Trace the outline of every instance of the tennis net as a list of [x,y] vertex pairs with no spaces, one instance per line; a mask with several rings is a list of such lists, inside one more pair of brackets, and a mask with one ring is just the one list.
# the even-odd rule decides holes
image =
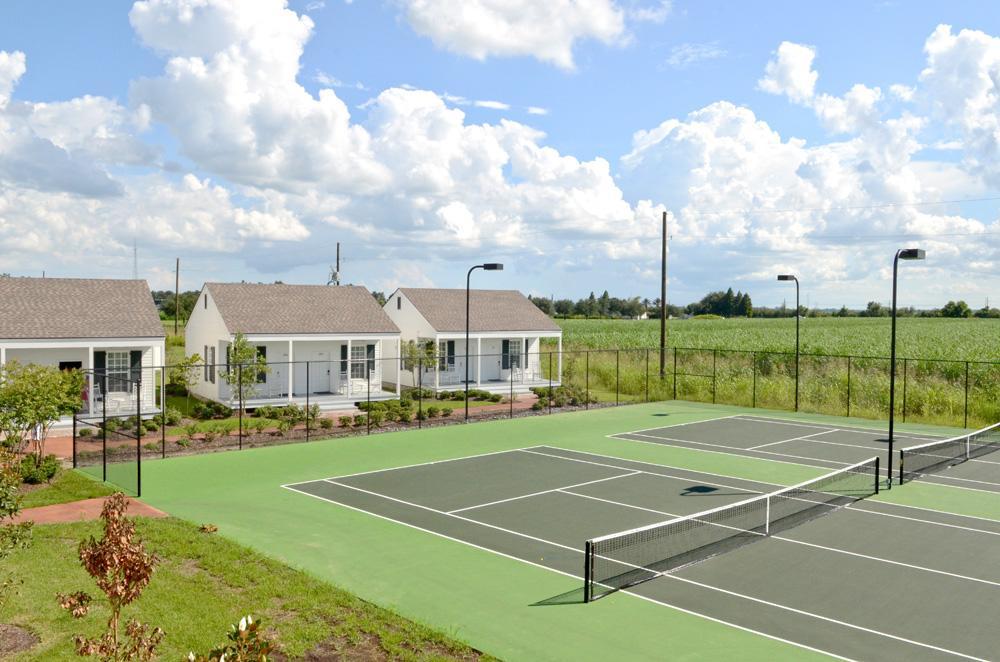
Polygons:
[[903,449],[900,452],[899,469],[899,484],[922,475],[942,470],[948,467],[986,455],[1000,449],[1000,423],[991,426],[972,433]]
[[793,486],[706,511],[593,539],[585,543],[584,600],[589,602],[615,591],[644,582],[684,566],[709,558],[791,527],[877,493],[879,489],[879,458],[870,459]]

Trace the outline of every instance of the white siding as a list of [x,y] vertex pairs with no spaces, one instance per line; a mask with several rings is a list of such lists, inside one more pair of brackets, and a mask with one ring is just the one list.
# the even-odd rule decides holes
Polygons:
[[[216,347],[216,363],[225,364],[225,353],[221,350],[229,343],[231,335],[209,291],[204,286],[185,328],[185,346],[187,356],[199,354],[204,362],[209,358],[205,356],[204,346]],[[216,368],[215,385],[205,380],[205,371],[198,368],[192,392],[199,396],[215,400],[221,398],[219,385],[222,381]]]

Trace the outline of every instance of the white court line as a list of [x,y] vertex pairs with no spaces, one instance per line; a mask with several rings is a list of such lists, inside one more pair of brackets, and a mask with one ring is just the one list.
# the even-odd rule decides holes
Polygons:
[[[761,494],[761,492],[735,486],[704,481],[699,478],[684,477],[643,470],[634,470],[640,474],[644,474],[688,482],[697,482],[701,484],[730,489],[736,489],[749,494]],[[624,467],[603,463],[551,454],[533,450],[525,450],[524,452],[571,461],[611,468],[629,470],[629,467]],[[724,477],[736,479],[735,477],[729,476]],[[672,468],[664,466],[664,470]],[[639,464],[647,464],[642,462],[635,462]],[[571,486],[559,489],[569,489]],[[718,476],[720,474],[706,474]],[[599,457],[609,457],[605,456],[596,455]],[[620,458],[609,458],[612,459],[622,459]],[[627,462],[631,460],[622,460]]]
[[[785,419],[773,418],[751,414],[739,414],[732,417],[751,422],[762,422],[793,426],[819,428],[825,427],[851,433],[879,432],[887,434],[887,430],[882,428],[871,428],[854,425],[838,425],[818,423],[809,423],[790,421]],[[894,434],[894,438],[903,438],[926,441],[946,440],[950,437],[925,433],[912,433],[910,434]]]
[[697,586],[779,609],[814,618],[872,634],[885,637],[917,646],[953,655],[978,662],[989,662],[983,658],[979,658],[929,644],[920,642],[884,632],[845,622],[836,619],[761,599],[700,582],[676,575],[668,574],[667,578]]
[[550,489],[522,495],[493,501],[447,511],[449,515],[456,513],[523,499],[546,494],[608,481],[640,474],[645,472],[639,471],[629,471],[631,472],[608,477]]
[[[921,522],[993,535],[1000,535],[1000,532],[948,523],[929,520],[873,510],[855,503],[844,507],[855,512],[891,517]],[[883,501],[868,501],[865,505],[887,506],[905,509],[913,509],[937,513],[958,518],[966,518],[989,522],[998,523],[1000,520],[970,515],[966,515],[930,508],[900,504]]]
[[[485,547],[438,532],[349,505],[330,499],[299,490],[287,485],[282,485],[286,489],[369,516],[384,520],[486,552],[577,580],[582,581],[580,576],[510,555],[497,550]],[[848,662],[857,662],[856,660],[805,644],[786,639],[699,612],[674,605],[654,598],[623,590],[622,594],[693,616],[805,650],[815,652]]]
[[[1000,483],[959,477],[941,473],[917,473],[916,476],[939,478],[939,479],[959,481],[987,485],[992,485],[1000,487]],[[961,486],[952,486],[956,488]]]
[[[876,630],[867,628],[843,621],[772,602],[705,584],[674,575],[659,573],[663,576],[759,603],[838,625],[922,647],[956,655],[965,658],[983,662],[987,661],[929,644],[922,643],[899,636]],[[578,553],[583,553],[579,549],[501,527],[441,511],[352,486],[335,483],[340,486],[421,509],[493,529]]]
[[[749,449],[706,442],[691,441],[666,437],[634,433],[628,433],[636,436],[645,437],[649,439],[658,439],[663,441],[695,444],[740,451],[748,451]],[[851,463],[812,457],[801,456],[769,451],[756,450],[752,453],[758,453],[798,459],[811,460],[820,460],[839,465],[847,466]],[[654,442],[644,442],[640,440],[625,439],[628,441],[638,441],[641,443],[656,443]],[[672,444],[660,444],[663,445],[674,445]],[[828,467],[818,467],[821,468],[830,468]],[[765,458],[756,458],[759,459],[767,459]]]
[[749,447],[745,450],[754,450],[766,447],[790,442],[810,439],[822,435],[837,431],[835,428],[831,430],[825,430],[815,433],[798,437],[771,442],[766,443],[755,446]]
[[641,429],[629,432],[616,433],[619,434],[628,434],[658,430],[693,425],[737,418],[742,416],[740,413],[732,415],[693,421],[649,428]]
[[[949,480],[959,480],[975,482],[994,485],[1000,485],[995,483],[986,483],[983,481],[971,481],[971,479],[963,479],[955,477],[951,477],[936,473],[932,474],[916,474],[920,477],[927,478],[919,484],[930,485],[934,485],[951,489],[955,489],[996,495],[1000,494],[1000,491],[996,490],[983,489],[952,484],[936,482],[936,479]],[[913,479],[906,481],[908,485]]]
[[519,448],[488,452],[455,458],[450,458],[394,467],[364,471],[345,475],[331,476],[282,485],[282,487],[286,487],[305,484],[318,481],[333,479],[340,479],[404,469],[433,465],[460,460],[477,458],[521,451],[538,446],[533,446],[529,447]]

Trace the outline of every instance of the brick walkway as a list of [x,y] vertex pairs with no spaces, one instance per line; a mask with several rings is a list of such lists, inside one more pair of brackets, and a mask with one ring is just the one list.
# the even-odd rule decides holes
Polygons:
[[[17,522],[30,520],[38,524],[64,523],[99,519],[106,498],[101,497],[68,503],[37,507],[22,510],[14,521]],[[140,501],[129,499],[129,507],[127,513],[130,516],[157,517],[167,517],[167,514]]]

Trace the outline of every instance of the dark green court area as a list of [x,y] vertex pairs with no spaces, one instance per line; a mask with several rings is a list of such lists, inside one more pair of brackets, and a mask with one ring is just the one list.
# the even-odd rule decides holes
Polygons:
[[[550,446],[540,445],[289,484],[284,488],[329,504],[331,522],[343,507],[578,579],[581,589],[552,596],[540,589],[530,602],[538,609],[604,609],[607,603],[641,599],[667,610],[678,610],[728,624],[817,653],[859,660],[992,659],[1000,645],[1000,522],[872,500],[858,501],[800,525],[612,594],[592,605],[583,605],[584,543],[597,537],[715,508],[776,490],[777,485]],[[886,450],[876,431],[738,416],[647,430],[613,437],[739,454],[822,467],[838,468]],[[908,434],[896,441],[916,445],[933,438]],[[415,569],[431,560],[412,558]],[[450,575],[441,573],[440,582],[448,584]]]
[[[883,462],[883,472],[887,462],[895,474],[898,468],[899,450],[923,445],[944,438],[940,436],[896,431],[892,458],[888,454],[888,437],[886,429],[831,425],[820,423],[739,414],[698,422],[647,429],[611,435],[612,438],[641,443],[653,443],[833,469],[849,465],[878,454]],[[994,457],[988,455],[960,463],[920,478],[928,482],[968,489],[1000,491],[1000,452]]]

